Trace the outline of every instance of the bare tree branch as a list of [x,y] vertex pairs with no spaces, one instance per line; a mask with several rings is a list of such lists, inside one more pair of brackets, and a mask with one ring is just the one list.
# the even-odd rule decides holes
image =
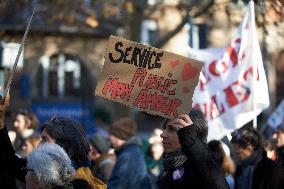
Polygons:
[[145,11],[144,15],[145,19],[148,19],[157,9],[161,7],[161,5],[165,2],[163,1],[159,1],[159,2],[152,6],[149,6],[148,10]]
[[215,4],[215,0],[211,0],[207,5],[193,15],[191,15],[195,18],[199,16],[200,16],[206,12]]
[[[181,30],[188,21],[189,17],[190,8],[191,7],[187,6],[186,11],[186,15],[183,17],[181,22],[177,26],[175,29],[169,32],[157,40],[152,44],[154,47],[161,48],[163,46],[173,37],[179,32],[181,31]],[[194,18],[199,16],[207,12],[207,10],[213,6],[215,2],[215,0],[211,0],[207,5],[193,15],[192,15]]]
[[154,47],[160,48],[168,42],[168,40],[169,40],[174,36],[180,31],[181,31],[181,30],[188,21],[189,14],[188,10],[186,14],[183,18],[180,24],[173,30],[169,32],[155,42],[153,44]]

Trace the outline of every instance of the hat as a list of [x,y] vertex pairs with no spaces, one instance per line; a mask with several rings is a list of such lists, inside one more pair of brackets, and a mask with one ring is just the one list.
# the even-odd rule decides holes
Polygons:
[[129,118],[122,118],[112,124],[110,127],[109,132],[120,139],[125,140],[127,140],[136,134],[137,126],[136,122],[133,120]]
[[90,140],[91,143],[99,153],[103,153],[108,151],[109,149],[109,144],[107,140],[107,139],[100,135],[96,134],[94,134],[94,135]]

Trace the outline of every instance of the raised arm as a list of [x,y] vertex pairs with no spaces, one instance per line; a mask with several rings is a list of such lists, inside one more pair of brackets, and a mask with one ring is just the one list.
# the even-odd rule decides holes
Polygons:
[[1,151],[0,156],[0,165],[1,169],[10,174],[16,178],[20,180],[25,181],[25,171],[22,169],[27,166],[26,165],[26,160],[20,158],[16,155],[11,143],[10,138],[9,138],[7,129],[5,126],[5,114],[9,106],[10,95],[8,93],[5,99],[0,104],[0,147]]
[[213,189],[227,189],[228,185],[218,165],[214,160],[209,152],[208,152],[206,144],[201,141],[197,135],[195,128],[196,127],[188,115],[181,115],[172,123],[177,129],[177,133],[183,152],[189,160],[195,164],[200,176],[204,178],[204,182],[207,182],[209,186]]

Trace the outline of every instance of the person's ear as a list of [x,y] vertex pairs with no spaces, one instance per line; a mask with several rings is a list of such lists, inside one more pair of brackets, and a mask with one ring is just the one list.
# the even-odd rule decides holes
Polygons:
[[245,148],[249,151],[250,154],[253,153],[254,149],[255,148],[251,145],[249,145]]
[[30,129],[31,125],[31,120],[27,117],[25,117],[25,125],[26,129]]

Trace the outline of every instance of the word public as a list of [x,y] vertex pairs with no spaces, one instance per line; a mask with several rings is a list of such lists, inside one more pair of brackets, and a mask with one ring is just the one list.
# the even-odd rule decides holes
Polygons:
[[176,88],[177,80],[167,79],[160,77],[156,75],[148,74],[146,68],[137,68],[135,73],[130,84],[127,84],[119,81],[119,78],[108,78],[102,90],[102,94],[106,95],[110,94],[111,99],[120,99],[126,101],[130,101],[134,86],[137,85],[142,88],[136,97],[134,97],[133,101],[131,101],[131,105],[143,110],[147,110],[146,109],[162,113],[168,116],[172,116],[177,117],[177,110],[182,104],[181,100],[172,96],[176,94]]

